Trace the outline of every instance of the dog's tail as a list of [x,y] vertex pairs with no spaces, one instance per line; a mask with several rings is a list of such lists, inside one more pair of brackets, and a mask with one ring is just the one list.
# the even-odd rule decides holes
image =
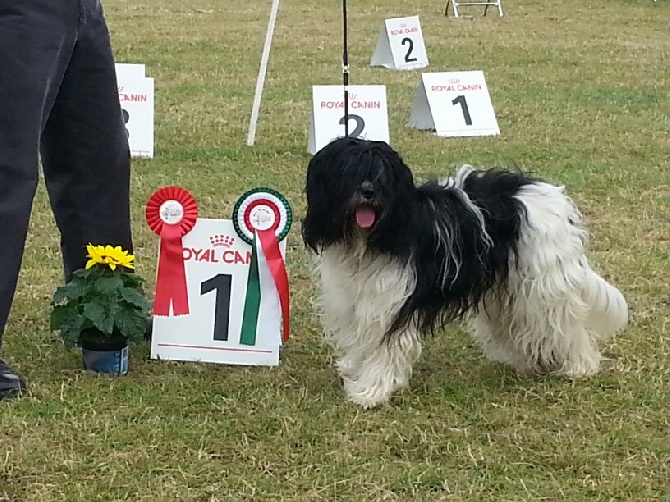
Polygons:
[[598,275],[595,271],[591,271],[588,279],[582,291],[582,299],[586,305],[590,308],[588,316],[586,320],[586,327],[602,338],[609,337],[626,326],[628,322],[628,308],[627,303],[621,292]]

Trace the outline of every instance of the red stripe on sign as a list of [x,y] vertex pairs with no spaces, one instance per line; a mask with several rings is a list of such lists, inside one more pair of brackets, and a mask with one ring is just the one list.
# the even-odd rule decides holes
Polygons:
[[184,345],[180,344],[176,344],[158,343],[157,345],[160,347],[171,347],[193,349],[197,349],[216,350],[220,351],[241,352],[246,352],[259,353],[270,354],[274,352],[271,350],[246,349],[242,348],[228,348],[222,347],[204,346]]

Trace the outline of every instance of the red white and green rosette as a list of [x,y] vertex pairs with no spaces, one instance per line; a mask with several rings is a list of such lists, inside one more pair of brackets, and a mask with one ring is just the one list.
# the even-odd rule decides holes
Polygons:
[[183,255],[182,237],[192,229],[196,222],[198,215],[198,207],[194,197],[187,191],[177,186],[168,186],[158,190],[151,196],[146,205],[145,214],[148,225],[160,238],[160,245],[154,305],[154,315],[165,316],[170,315],[170,304],[172,304],[173,315],[189,315],[188,292]]
[[241,238],[252,246],[252,254],[248,278],[240,344],[255,346],[257,333],[260,326],[272,325],[271,320],[281,317],[283,321],[283,336],[279,343],[289,341],[289,304],[290,298],[288,278],[283,258],[280,251],[279,242],[286,237],[292,222],[292,212],[288,201],[277,191],[267,188],[255,188],[242,195],[234,206],[232,219],[236,231]]

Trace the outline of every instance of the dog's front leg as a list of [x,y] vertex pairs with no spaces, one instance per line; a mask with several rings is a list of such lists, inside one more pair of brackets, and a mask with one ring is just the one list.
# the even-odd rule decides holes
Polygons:
[[364,344],[349,347],[342,357],[338,362],[338,368],[343,381],[345,391],[349,400],[365,408],[372,408],[387,402],[394,391],[408,386],[414,364],[421,353],[421,344],[419,336],[410,332],[397,335],[390,339],[377,339],[375,344]]

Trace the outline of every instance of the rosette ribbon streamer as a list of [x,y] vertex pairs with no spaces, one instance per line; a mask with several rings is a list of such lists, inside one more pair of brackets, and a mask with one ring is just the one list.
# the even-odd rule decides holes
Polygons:
[[235,207],[233,220],[237,233],[252,246],[252,251],[243,316],[240,344],[254,346],[260,329],[266,329],[277,324],[280,315],[283,322],[283,336],[279,343],[288,341],[290,334],[290,298],[289,281],[279,243],[286,236],[291,223],[291,210],[287,201],[278,193],[270,189],[255,189],[242,196]]
[[159,262],[156,283],[156,293],[154,301],[154,315],[163,316],[170,316],[170,304],[174,316],[189,314],[188,292],[183,255],[182,237],[192,229],[196,222],[198,215],[198,209],[196,201],[188,191],[176,186],[170,186],[159,189],[152,195],[147,203],[145,214],[148,225],[160,238]]
[[[247,288],[243,317],[243,322],[240,343],[244,345],[255,345],[258,328],[263,317],[271,317],[280,315],[277,307],[281,306],[281,316],[283,321],[283,334],[282,341],[287,343],[290,333],[290,325],[289,321],[290,309],[290,295],[288,278],[278,242],[273,229],[256,231],[254,239]],[[279,305],[272,301],[277,295],[279,299]]]

